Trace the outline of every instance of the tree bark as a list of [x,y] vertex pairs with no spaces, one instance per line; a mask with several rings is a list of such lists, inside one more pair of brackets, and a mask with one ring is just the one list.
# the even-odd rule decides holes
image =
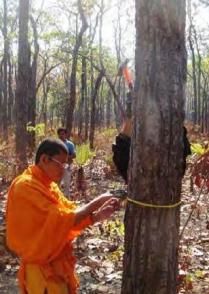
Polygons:
[[103,72],[100,72],[96,80],[91,102],[91,109],[90,126],[90,132],[89,136],[90,148],[93,149],[94,147],[94,141],[95,123],[96,106],[95,104],[97,96],[98,91],[104,74]]
[[17,78],[16,101],[16,152],[17,158],[19,162],[19,172],[26,166],[27,162],[26,150],[27,134],[26,126],[27,124],[27,111],[28,97],[28,93],[29,61],[29,55],[28,32],[29,10],[29,0],[19,0],[19,27],[18,50],[18,74]]
[[11,54],[9,54],[8,65],[9,65],[9,69],[8,84],[8,92],[9,96],[8,101],[8,122],[10,126],[13,124],[14,120],[13,114],[14,112],[14,91],[12,86],[13,80],[13,67],[11,59]]
[[0,134],[4,133],[3,132],[3,110],[2,112],[3,106],[3,69],[2,62],[1,60],[0,67]]
[[79,102],[78,117],[78,135],[81,136],[82,134],[83,129],[84,115],[84,107],[85,101],[87,98],[87,67],[86,60],[85,56],[82,56],[82,65],[81,82],[81,97]]
[[111,90],[109,89],[108,91],[106,105],[106,127],[109,128],[110,126],[111,119],[112,107],[111,108],[112,104],[112,99]]
[[188,41],[189,39],[189,46],[191,51],[192,57],[192,71],[193,89],[193,107],[192,112],[193,110],[193,115],[192,119],[194,124],[197,124],[198,120],[198,104],[197,89],[197,85],[196,68],[196,60],[194,48],[192,37],[192,24],[190,27]]
[[[34,47],[34,52],[32,56],[32,62],[30,67],[29,84],[28,105],[28,122],[30,126],[35,127],[36,123],[36,87],[37,67],[39,50],[38,37],[37,29],[37,25],[35,21],[31,15],[30,19],[33,31]],[[28,133],[28,145],[31,150],[35,150],[35,130],[33,130]]]
[[80,31],[76,40],[76,43],[73,52],[72,61],[72,65],[70,81],[70,95],[68,107],[67,111],[66,124],[68,135],[69,137],[71,134],[73,123],[73,118],[76,101],[76,73],[77,69],[78,53],[79,49],[82,44],[83,33],[84,34],[88,27],[87,21],[85,15],[81,2],[81,0],[78,0],[78,7],[82,23],[82,25]]
[[3,113],[2,111],[3,117],[3,137],[6,142],[8,139],[8,62],[9,50],[8,31],[7,24],[8,20],[7,11],[8,11],[7,6],[7,0],[4,0],[3,2],[4,6],[3,25],[4,46],[3,68],[3,106]]
[[[183,155],[183,108],[186,74],[185,23],[185,1],[163,0],[136,0],[136,68],[135,95],[133,107],[133,128],[129,180],[129,197],[134,200],[155,205],[170,205],[180,202]],[[125,243],[124,266],[122,285],[122,294],[177,294],[177,283],[179,232],[179,207],[171,208],[149,208],[128,201],[125,217]]]

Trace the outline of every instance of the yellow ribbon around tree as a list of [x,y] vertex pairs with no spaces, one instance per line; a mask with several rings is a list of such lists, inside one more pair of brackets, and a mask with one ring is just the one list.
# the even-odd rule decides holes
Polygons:
[[181,205],[182,201],[180,201],[176,203],[168,205],[158,205],[146,203],[131,199],[132,198],[127,197],[127,201],[131,202],[130,203],[138,205],[143,207],[154,208],[164,208],[166,209],[175,208]]

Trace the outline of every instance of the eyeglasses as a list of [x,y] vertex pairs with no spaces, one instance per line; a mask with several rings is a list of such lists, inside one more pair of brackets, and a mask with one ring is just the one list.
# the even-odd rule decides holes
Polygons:
[[66,163],[62,163],[59,161],[51,157],[49,157],[50,160],[58,164],[61,168],[66,169],[68,168],[68,164]]

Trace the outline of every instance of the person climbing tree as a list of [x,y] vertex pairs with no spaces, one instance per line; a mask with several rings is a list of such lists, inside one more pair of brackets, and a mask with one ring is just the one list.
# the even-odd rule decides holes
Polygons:
[[127,65],[128,64],[128,60],[126,60],[119,68],[119,75],[123,75],[124,78],[128,86],[129,90],[127,94],[126,104],[126,108],[124,122],[121,130],[119,134],[115,137],[115,142],[112,146],[113,156],[113,161],[118,171],[125,181],[127,184],[128,178],[128,173],[129,157],[131,141],[131,136],[132,124],[131,119],[132,113],[131,109],[132,101],[132,97],[133,83],[130,72]]
[[[116,137],[115,142],[112,146],[113,156],[113,161],[120,175],[122,176],[126,183],[128,183],[128,170],[130,154],[131,141],[132,123],[131,119],[132,113],[131,109],[132,107],[132,97],[133,83],[127,65],[127,61],[120,67],[124,67],[122,71],[124,78],[128,85],[129,89],[127,93],[126,106],[126,116],[124,120],[123,126],[120,132]],[[183,138],[182,145],[183,143],[183,148],[182,171],[183,176],[186,170],[186,159],[188,155],[191,155],[191,150],[190,143],[187,136],[187,130],[185,126],[183,126],[182,138]]]

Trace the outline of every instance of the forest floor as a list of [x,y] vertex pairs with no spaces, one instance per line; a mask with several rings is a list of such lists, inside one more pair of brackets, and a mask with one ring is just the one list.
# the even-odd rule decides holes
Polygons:
[[[123,219],[125,208],[125,203],[111,220],[94,226],[85,230],[83,234],[74,242],[75,253],[77,257],[77,271],[80,281],[80,294],[97,294],[101,293],[112,294],[120,293],[122,272],[123,240],[124,232]],[[195,187],[191,193],[190,166],[194,160],[191,155],[189,162],[189,167],[183,180],[182,193],[182,197],[183,203],[181,207],[181,231],[189,216],[191,211],[195,211],[186,227],[180,242],[179,277],[179,294],[185,293],[192,294],[209,294],[209,220],[208,222],[209,196],[207,193],[201,193],[197,206],[195,203],[200,191]],[[117,188],[125,188],[121,178],[117,175],[115,171],[109,164],[110,148],[113,138],[105,139],[105,146],[110,146],[101,149],[102,143],[95,157],[84,166],[85,176],[84,185],[85,189],[82,192],[77,190],[77,168],[75,165],[72,182],[72,198],[79,203],[87,202],[96,196],[108,190]],[[18,293],[17,286],[16,274],[18,270],[18,258],[11,254],[7,249],[5,245],[5,209],[8,187],[11,179],[5,175],[1,178],[0,191],[0,294],[13,294]],[[8,158],[6,163],[10,164]],[[0,148],[0,158],[2,156]]]

